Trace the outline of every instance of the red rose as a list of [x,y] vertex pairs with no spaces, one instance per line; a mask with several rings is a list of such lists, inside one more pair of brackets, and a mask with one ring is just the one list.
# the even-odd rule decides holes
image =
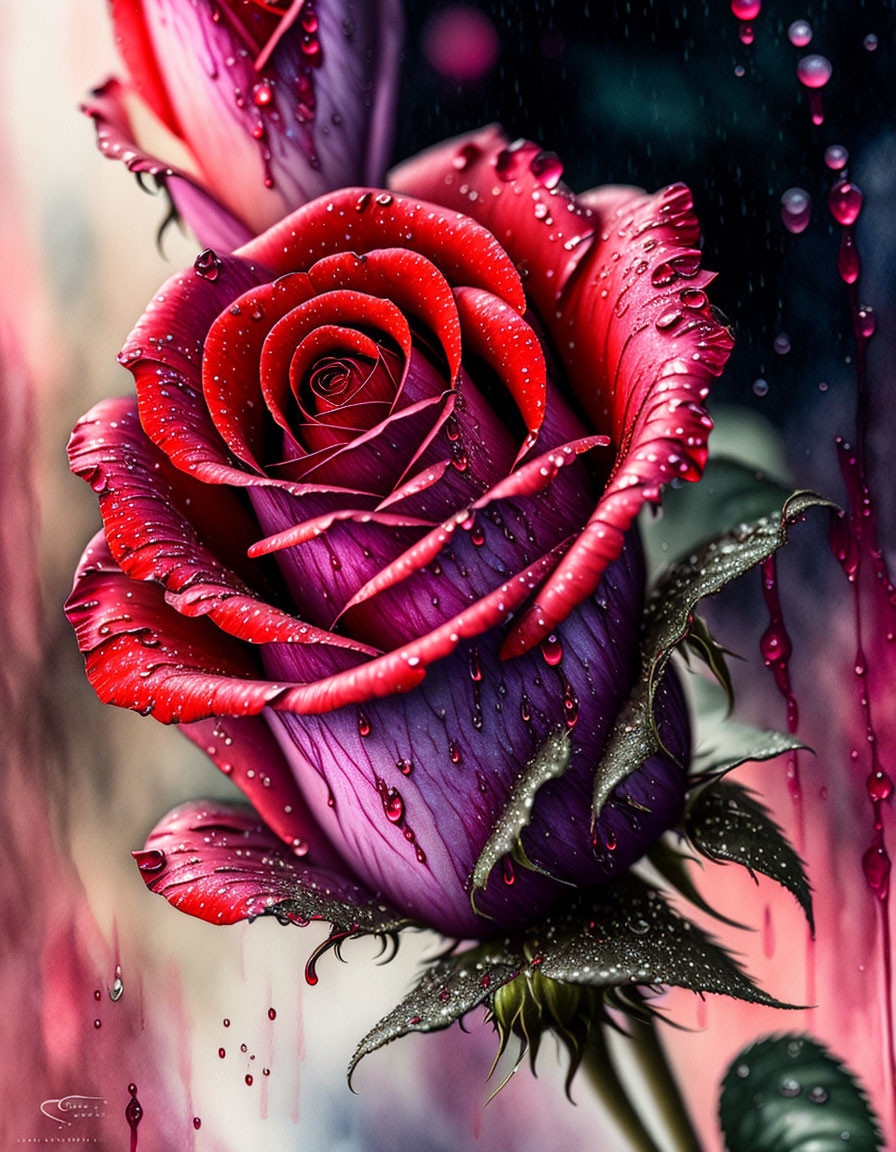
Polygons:
[[[315,200],[228,257],[207,252],[160,291],[121,352],[136,381],[137,400],[104,401],[80,422],[71,445],[72,468],[98,491],[105,528],[85,555],[68,608],[100,698],[177,722],[242,786],[269,831],[227,807],[182,810],[158,830],[143,861],[152,885],[198,915],[217,921],[253,914],[283,898],[284,874],[294,886],[325,884],[350,902],[377,895],[400,913],[456,935],[475,936],[527,921],[554,902],[565,884],[593,885],[627,867],[679,815],[690,735],[675,678],[660,691],[656,718],[669,753],[652,757],[617,790],[591,831],[591,783],[607,735],[638,674],[644,575],[633,517],[667,480],[700,476],[710,422],[701,404],[732,343],[707,303],[689,192],[679,185],[654,195],[613,187],[574,197],[561,183],[557,158],[490,130],[440,146],[393,172],[390,190],[348,189]],[[470,876],[523,771],[560,733],[569,733],[569,757],[537,793],[520,836],[529,867],[492,878],[471,909]],[[222,848],[195,831],[210,824],[254,837],[255,863],[242,860],[239,894],[212,881]]]

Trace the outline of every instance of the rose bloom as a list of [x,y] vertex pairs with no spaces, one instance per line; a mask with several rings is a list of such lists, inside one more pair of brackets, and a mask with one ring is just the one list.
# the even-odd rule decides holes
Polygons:
[[[130,170],[150,176],[167,188],[176,210],[204,244],[230,250],[316,196],[349,183],[381,183],[390,153],[402,32],[401,0],[138,0],[108,0],[117,43],[127,71],[127,80],[110,79],[91,94],[83,109],[95,122],[98,146],[107,157],[124,161]],[[162,156],[154,155],[148,140],[158,144]]]
[[[645,575],[634,517],[665,481],[700,476],[710,421],[700,403],[731,349],[730,335],[711,314],[696,246],[699,231],[687,189],[676,185],[654,195],[612,186],[575,197],[563,186],[557,158],[490,128],[431,150],[393,172],[389,191],[353,187],[314,200],[228,257],[207,251],[159,292],[122,350],[138,395],[101,402],[78,423],[70,447],[72,468],[98,492],[104,527],[85,552],[67,608],[99,698],[179,725],[241,787],[255,811],[217,802],[180,808],[158,827],[140,860],[148,881],[182,908],[218,923],[264,912],[303,886],[358,906],[371,901],[452,936],[479,937],[529,923],[575,886],[595,886],[627,868],[681,813],[690,736],[683,696],[673,673],[658,690],[656,716],[664,747],[619,786],[592,827],[594,774],[609,732],[638,675]],[[529,868],[504,857],[472,904],[471,875],[528,762],[559,732],[570,735],[570,766],[538,789],[520,839]],[[233,883],[214,879],[234,843],[245,846]]]

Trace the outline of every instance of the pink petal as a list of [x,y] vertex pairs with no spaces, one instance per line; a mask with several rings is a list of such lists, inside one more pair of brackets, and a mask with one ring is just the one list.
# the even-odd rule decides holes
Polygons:
[[313,855],[304,860],[307,844],[291,851],[250,809],[220,801],[194,801],[172,811],[152,831],[143,850],[133,854],[147,887],[165,898],[177,909],[215,924],[229,924],[265,914],[278,914],[302,922],[326,919],[345,929],[387,930],[399,919],[389,908],[349,878],[315,865]]
[[252,232],[199,181],[181,169],[167,164],[144,150],[137,142],[125,104],[126,89],[117,79],[111,79],[90,94],[82,109],[93,120],[97,136],[97,144],[103,155],[110,159],[123,161],[129,170],[137,174],[146,173],[167,190],[179,214],[203,245],[228,251],[246,242]]

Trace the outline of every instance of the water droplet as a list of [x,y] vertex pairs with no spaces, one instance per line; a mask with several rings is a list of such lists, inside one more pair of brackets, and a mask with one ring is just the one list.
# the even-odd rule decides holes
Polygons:
[[218,1054],[219,1058],[224,1059],[226,1055],[226,1051],[223,1047],[219,1047]]
[[210,248],[204,250],[195,258],[194,265],[194,269],[199,276],[210,281],[214,281],[218,279],[222,265],[220,260],[214,251]]
[[275,1020],[277,1015],[276,1011],[272,1006],[268,1010],[268,1017],[271,1021]]
[[802,1087],[798,1081],[791,1077],[788,1077],[781,1081],[779,1087],[779,1091],[781,1095],[787,1098],[794,1098],[800,1095]]
[[682,319],[682,313],[676,306],[663,312],[655,321],[655,327],[660,331],[668,331],[675,327]]
[[818,89],[824,87],[828,82],[832,74],[832,66],[830,61],[824,56],[817,54],[811,54],[803,57],[799,60],[797,67],[797,74],[800,81],[804,86],[810,89]]
[[871,33],[866,36],[863,41],[863,46],[867,51],[872,52],[876,50],[879,42],[876,34]]
[[818,1105],[826,1103],[829,1099],[829,1095],[826,1089],[821,1086],[813,1086],[806,1095],[809,1102]]
[[566,725],[570,729],[574,727],[578,719],[579,711],[579,701],[572,686],[564,675],[564,688],[563,701],[564,717]]
[[888,894],[890,867],[890,859],[882,843],[876,841],[865,853],[862,860],[863,868],[867,883],[880,900],[885,900]]
[[769,388],[768,381],[763,378],[758,378],[753,382],[752,389],[755,395],[761,397],[767,395]]
[[408,776],[413,772],[413,762],[404,758],[396,760],[396,766],[403,775]]
[[872,307],[866,305],[859,308],[856,313],[856,322],[858,331],[861,337],[867,340],[874,334],[876,326],[876,316]]
[[838,271],[841,278],[846,284],[852,284],[857,281],[860,270],[860,262],[851,229],[845,229],[838,253]]
[[229,1028],[231,1023],[230,1019],[228,1018],[224,1018],[223,1021],[223,1025],[225,1028]]
[[98,1018],[94,1020],[94,1025],[95,1029],[99,1029],[102,1027],[102,1023],[100,1019],[98,1019]]
[[852,225],[858,217],[862,208],[863,197],[859,187],[848,181],[842,181],[834,186],[829,195],[828,203],[831,213],[836,221],[844,226]]
[[811,217],[812,205],[811,197],[807,191],[798,187],[792,187],[783,193],[781,199],[781,214],[782,222],[789,232],[796,234],[802,233],[808,225]]
[[842,170],[848,162],[849,156],[847,149],[841,145],[830,145],[825,151],[824,158],[825,162],[828,167],[833,170]]
[[265,78],[263,78],[252,86],[252,97],[255,104],[260,107],[266,106],[271,103],[273,96],[273,89],[271,81]]
[[363,738],[370,736],[371,727],[369,719],[363,711],[359,711],[358,718],[358,725],[359,735]]
[[245,1074],[245,1082],[248,1086],[252,1086],[253,1082],[253,1078],[252,1074]]
[[124,988],[120,965],[116,965],[112,986],[109,991],[109,997],[114,1002],[118,1002],[121,998],[123,994]]
[[131,1132],[131,1146],[132,1152],[135,1152],[137,1143],[137,1128],[143,1116],[143,1109],[137,1097],[137,1088],[136,1084],[130,1083],[128,1089],[130,1099],[125,1110],[125,1116]]
[[740,21],[752,21],[758,16],[761,10],[762,4],[761,0],[731,0],[731,11]]
[[194,1116],[192,1121],[194,1129],[199,1130],[201,1127],[201,1118],[198,1116]]
[[773,343],[774,351],[780,355],[786,355],[791,349],[791,342],[789,336],[786,332],[780,332],[775,338]]
[[790,24],[788,31],[788,37],[791,43],[797,47],[804,47],[810,43],[813,33],[810,25],[805,19],[799,19]]
[[481,149],[476,144],[468,143],[461,148],[452,160],[452,165],[456,170],[461,171],[466,169],[478,158],[481,153]]
[[553,189],[559,183],[563,173],[563,166],[559,158],[554,152],[540,151],[530,160],[530,170],[540,185],[548,189]]
[[462,757],[461,751],[456,741],[452,740],[449,743],[449,755],[450,759],[453,764],[460,764]]
[[515,884],[515,875],[512,861],[508,857],[504,857],[502,864],[502,874],[504,883],[509,886]]
[[132,854],[137,863],[138,869],[145,874],[155,873],[165,867],[166,861],[166,857],[163,851],[155,849],[136,852]]
[[370,203],[372,198],[372,193],[368,191],[364,191],[355,203],[355,210],[360,213],[366,209]]
[[558,665],[562,659],[563,652],[561,643],[559,639],[555,634],[551,633],[541,644],[542,655],[547,663],[552,666]]

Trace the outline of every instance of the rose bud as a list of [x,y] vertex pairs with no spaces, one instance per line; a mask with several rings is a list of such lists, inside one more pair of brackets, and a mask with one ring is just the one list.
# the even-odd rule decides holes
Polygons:
[[483,938],[530,923],[574,888],[591,889],[623,873],[681,815],[691,735],[682,693],[671,668],[657,689],[653,717],[662,745],[617,787],[595,819],[592,807],[596,768],[612,726],[640,674],[645,575],[635,515],[670,479],[699,477],[710,423],[701,402],[731,349],[731,338],[709,310],[689,192],[679,185],[655,194],[609,187],[576,197],[559,182],[559,161],[530,144],[511,145],[493,128],[424,154],[393,174],[391,191],[350,188],[312,201],[230,256],[207,251],[155,297],[120,354],[136,381],[136,397],[103,401],[81,420],[70,444],[71,467],[98,492],[104,527],[84,555],[67,608],[99,698],[179,725],[243,791],[255,811],[217,802],[186,806],[166,818],[137,857],[147,883],[186,911],[220,924],[270,911],[294,919],[327,918],[344,933],[391,930],[409,920],[458,937]]
[[[95,121],[98,145],[107,157],[123,160],[131,171],[147,174],[170,193],[174,208],[203,244],[230,250],[313,198],[347,183],[382,183],[391,147],[402,23],[400,0],[353,3],[349,0],[109,0],[117,43],[128,73],[127,80],[110,79],[92,93],[83,110]],[[134,100],[178,140],[173,156],[187,155],[181,167],[148,151],[131,120]]]

